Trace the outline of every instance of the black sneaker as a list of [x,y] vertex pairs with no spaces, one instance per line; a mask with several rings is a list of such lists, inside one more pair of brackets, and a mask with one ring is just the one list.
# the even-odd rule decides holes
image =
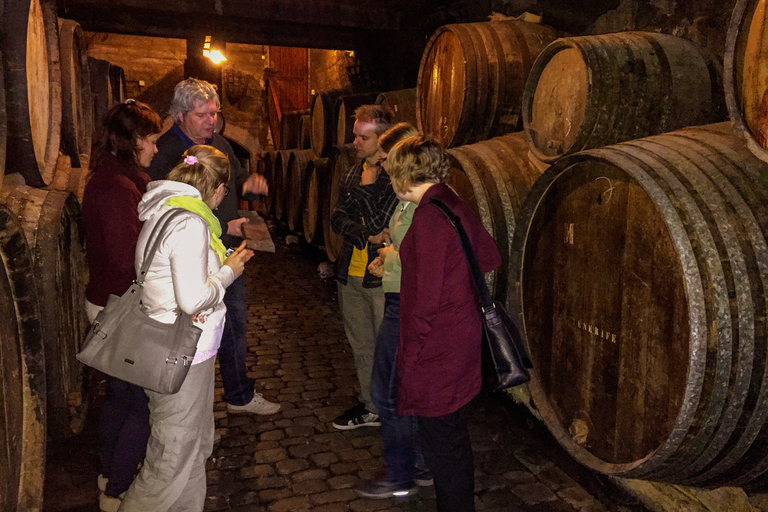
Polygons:
[[428,469],[420,470],[417,467],[416,472],[413,480],[415,484],[421,487],[426,487],[434,485],[434,481],[433,477],[431,473]]
[[354,488],[354,492],[359,496],[367,498],[382,499],[392,497],[406,497],[416,493],[417,488],[413,483],[397,484],[391,482],[383,478],[373,478],[375,479],[360,481]]
[[332,423],[333,427],[340,430],[350,430],[362,427],[375,427],[381,425],[378,415],[367,410],[364,404],[360,403],[347,411],[335,419]]

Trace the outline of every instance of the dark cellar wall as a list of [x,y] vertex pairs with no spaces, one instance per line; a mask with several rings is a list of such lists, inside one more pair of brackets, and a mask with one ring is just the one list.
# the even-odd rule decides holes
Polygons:
[[450,2],[438,0],[425,4],[423,11],[402,14],[402,31],[388,41],[384,41],[368,52],[358,52],[358,61],[381,72],[381,81],[390,89],[415,86],[421,57],[429,36],[442,24],[486,21],[493,14],[516,17],[527,11],[542,16],[543,23],[571,35],[585,35],[634,30],[651,31],[676,35],[690,40],[716,55],[722,60],[729,21],[736,0],[591,0],[587,2],[579,0],[462,0]]

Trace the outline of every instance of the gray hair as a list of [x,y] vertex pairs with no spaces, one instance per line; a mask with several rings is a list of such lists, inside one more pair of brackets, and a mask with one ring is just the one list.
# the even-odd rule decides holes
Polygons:
[[181,122],[180,115],[191,111],[201,105],[209,102],[214,99],[218,110],[221,106],[219,97],[216,91],[215,86],[206,81],[193,78],[189,78],[178,83],[175,87],[173,96],[169,110],[169,113],[176,124]]

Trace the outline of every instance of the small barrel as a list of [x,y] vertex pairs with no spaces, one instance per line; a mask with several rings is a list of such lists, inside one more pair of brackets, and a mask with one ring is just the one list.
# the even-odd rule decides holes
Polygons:
[[712,56],[686,39],[664,34],[639,32],[620,33],[559,39],[548,46],[535,62],[523,98],[523,114],[524,128],[533,153],[542,161],[552,162],[563,155],[665,132],[689,126],[718,122],[725,119],[720,66]]
[[273,183],[270,187],[270,190],[273,194],[274,199],[273,206],[274,215],[276,220],[283,220],[285,213],[285,185],[287,181],[288,165],[292,151],[286,150],[279,150],[276,154],[273,164]]
[[85,289],[87,274],[79,204],[74,195],[64,192],[44,190],[23,186],[1,188],[0,200],[20,218],[33,261],[35,281],[40,299],[40,317],[44,342],[47,389],[48,433],[52,439],[72,436],[80,432],[84,423],[89,401],[84,383],[85,368],[75,357],[89,325],[84,311]]
[[317,156],[324,157],[328,157],[332,151],[333,143],[336,133],[336,128],[334,122],[334,108],[336,99],[343,94],[343,90],[332,90],[319,93],[313,96],[310,109],[311,123],[311,147]]
[[0,486],[0,511],[42,510],[44,481],[46,438],[46,391],[45,358],[37,289],[34,280],[37,270],[33,267],[32,256],[17,216],[0,205],[0,388],[0,407],[3,413],[0,417]]
[[752,153],[763,161],[768,162],[768,63],[765,58],[768,53],[768,38],[766,32],[766,6],[764,1],[752,0],[738,0],[733,10],[726,38],[724,58],[724,83],[725,99],[730,119],[737,133]]
[[418,128],[445,147],[453,147],[471,143],[512,132],[520,128],[521,99],[526,80],[535,57],[557,36],[553,29],[537,24],[511,20],[497,22],[450,24],[439,28],[428,41],[421,60],[417,84],[417,112]]
[[512,245],[510,311],[517,316],[534,364],[530,389],[536,407],[555,438],[577,460],[593,470],[609,475],[707,487],[731,486],[764,487],[768,481],[768,410],[762,404],[768,390],[768,328],[765,312],[768,306],[768,166],[749,153],[728,123],[686,129],[565,156],[550,167],[535,184],[521,210]]
[[3,22],[3,35],[0,39],[0,51],[3,57],[7,120],[7,138],[6,159],[14,166],[8,172],[20,172],[28,185],[39,187],[47,185],[52,179],[60,146],[61,114],[61,78],[59,62],[59,44],[57,29],[56,3],[50,0],[7,0],[4,5]]
[[333,231],[331,224],[331,215],[338,199],[339,187],[340,182],[343,175],[348,169],[358,161],[357,152],[352,143],[347,145],[335,147],[328,162],[329,169],[328,178],[325,182],[325,187],[322,196],[328,200],[323,202],[322,217],[324,244],[327,256],[332,263],[337,259],[342,247],[343,240],[340,235]]
[[385,92],[379,94],[376,99],[376,103],[385,108],[389,108],[393,115],[393,125],[402,122],[406,122],[414,126],[418,124],[416,112],[416,88],[407,89]]
[[72,167],[81,168],[80,154],[90,154],[93,129],[93,105],[85,37],[78,23],[74,21],[59,18],[59,43],[61,59],[62,103],[61,150],[71,158]]
[[299,127],[299,149],[311,149],[311,116],[308,114],[300,116]]
[[531,163],[528,157],[528,146],[523,133],[519,132],[448,150],[451,166],[447,182],[473,209],[496,242],[502,258],[502,265],[488,276],[490,291],[500,300],[505,300],[508,292],[508,271],[510,247],[516,224],[516,219],[524,199],[536,180],[541,175],[541,171]]
[[280,148],[281,149],[287,150],[300,148],[300,123],[302,116],[309,115],[309,109],[282,113],[281,121]]
[[355,121],[354,114],[356,109],[362,105],[373,104],[378,96],[376,93],[369,93],[339,97],[336,101],[334,109],[334,117],[336,128],[335,145],[341,145],[354,142],[353,130]]
[[328,178],[328,159],[324,158],[314,158],[307,164],[306,173],[306,179],[305,198],[303,211],[302,226],[305,239],[309,244],[321,244],[323,241],[323,227],[322,223],[323,213],[323,203],[329,199],[323,195],[323,191],[327,188],[325,183]]
[[303,215],[305,182],[307,166],[315,156],[313,150],[296,150],[291,153],[288,164],[285,186],[285,215],[288,227],[292,231],[297,231],[301,229],[301,224]]

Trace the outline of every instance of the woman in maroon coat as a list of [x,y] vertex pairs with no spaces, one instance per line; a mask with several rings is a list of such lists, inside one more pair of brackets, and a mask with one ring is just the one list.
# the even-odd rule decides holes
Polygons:
[[438,511],[473,512],[474,508],[473,458],[463,408],[479,392],[481,385],[480,363],[482,327],[477,298],[459,236],[445,214],[432,203],[432,199],[441,201],[458,215],[469,237],[482,271],[487,273],[501,264],[501,258],[493,240],[469,206],[444,183],[449,170],[448,157],[435,141],[417,135],[396,144],[388,155],[390,179],[399,199],[418,203],[411,226],[400,245],[402,272],[401,280],[400,339],[397,357],[399,384],[399,414],[416,415],[425,459],[434,477]]
[[[157,151],[155,144],[162,128],[159,116],[146,104],[131,99],[111,109],[105,119],[100,138],[94,150],[91,176],[84,193],[82,209],[89,277],[86,293],[86,311],[91,322],[106,303],[110,294],[121,295],[128,289],[135,278],[135,247],[143,223],[139,220],[137,206],[150,179],[144,171]],[[108,384],[107,399],[100,418],[101,456],[102,473],[99,478],[100,497],[99,504],[103,512],[116,511],[120,504],[120,495],[125,492],[133,481],[138,466],[143,460],[150,431],[148,399],[142,388],[111,377]]]

